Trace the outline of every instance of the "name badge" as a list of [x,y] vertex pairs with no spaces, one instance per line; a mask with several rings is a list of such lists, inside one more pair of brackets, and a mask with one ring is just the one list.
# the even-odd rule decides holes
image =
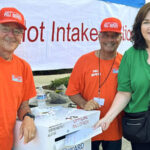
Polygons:
[[104,104],[105,99],[103,98],[94,97],[94,101],[96,101],[99,105],[103,106]]

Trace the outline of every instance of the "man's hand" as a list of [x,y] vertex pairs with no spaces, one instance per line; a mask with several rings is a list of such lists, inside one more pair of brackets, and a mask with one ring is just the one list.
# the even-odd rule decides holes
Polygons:
[[78,94],[70,96],[69,97],[72,101],[78,105],[83,109],[86,110],[90,110],[99,109],[101,107],[96,101],[92,99],[88,101],[85,100],[81,95],[82,94]]
[[99,109],[101,107],[97,102],[92,99],[93,100],[88,101],[84,106],[83,109],[86,110],[92,110]]
[[20,136],[19,134],[20,140],[24,135],[24,142],[25,144],[29,142],[33,139],[35,138],[36,134],[36,128],[34,122],[34,120],[28,116],[25,116],[22,122],[20,129]]

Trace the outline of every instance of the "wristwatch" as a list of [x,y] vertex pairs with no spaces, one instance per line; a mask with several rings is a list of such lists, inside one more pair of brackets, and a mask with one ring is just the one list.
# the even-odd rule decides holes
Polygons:
[[35,120],[35,117],[32,113],[28,112],[23,116],[23,120],[25,116],[28,116],[34,120]]

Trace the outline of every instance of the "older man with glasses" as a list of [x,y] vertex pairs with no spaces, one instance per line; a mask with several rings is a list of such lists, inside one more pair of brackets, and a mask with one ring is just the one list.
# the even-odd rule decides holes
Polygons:
[[34,115],[32,114],[28,104],[28,100],[33,97],[36,96],[36,92],[33,78],[32,71],[28,63],[14,54],[14,52],[21,42],[23,35],[24,30],[26,29],[24,17],[21,12],[14,8],[2,8],[0,11],[0,111],[1,109],[0,118],[0,150],[11,150],[13,146],[13,131],[16,120],[17,113],[19,119],[22,120],[22,124],[20,128],[20,138],[24,137],[24,143],[28,143],[30,141],[35,137],[36,131],[34,120]]

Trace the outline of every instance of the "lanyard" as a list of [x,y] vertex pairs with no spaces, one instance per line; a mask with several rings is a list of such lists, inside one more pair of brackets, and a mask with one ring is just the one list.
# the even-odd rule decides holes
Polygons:
[[100,89],[106,82],[110,74],[112,69],[115,62],[116,56],[115,57],[109,71],[106,77],[102,83],[100,83],[101,78],[100,71],[100,50],[99,53],[99,82],[98,95],[99,99],[100,97]]

